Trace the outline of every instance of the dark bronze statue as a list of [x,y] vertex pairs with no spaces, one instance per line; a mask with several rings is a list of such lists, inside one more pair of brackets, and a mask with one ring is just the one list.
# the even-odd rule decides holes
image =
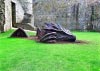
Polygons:
[[24,38],[28,37],[24,30],[20,28],[19,28],[13,32],[11,36],[12,37],[19,37],[23,38],[24,36]]
[[64,41],[71,42],[75,42],[76,38],[76,36],[75,36],[68,30],[67,30],[59,24],[47,23],[45,23],[44,27],[42,29],[38,27],[37,30],[37,34],[36,34],[38,38],[40,41],[40,42],[49,43],[53,43],[59,41]]

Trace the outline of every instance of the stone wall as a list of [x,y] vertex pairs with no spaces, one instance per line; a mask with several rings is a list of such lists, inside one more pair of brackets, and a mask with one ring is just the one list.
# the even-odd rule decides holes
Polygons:
[[30,26],[31,27],[32,30],[33,28],[31,26],[34,26],[34,21],[33,12],[32,8],[33,10],[32,5],[32,0],[0,0],[0,31],[6,31],[12,28],[12,17],[13,19],[12,14],[12,3],[16,4],[15,5],[15,9],[16,7],[15,12],[16,21],[15,25],[18,26],[19,24],[23,25],[25,26],[23,27],[25,27],[28,29],[31,29],[29,28],[27,28],[28,27],[26,26],[23,24],[30,24],[28,26],[29,27]]
[[11,29],[12,25],[12,17],[11,4],[11,0],[5,0],[5,21],[4,30],[6,31],[10,29]]
[[18,24],[16,23],[21,23],[23,19],[24,15],[24,13],[23,8],[22,8],[20,3],[18,2],[20,1],[14,0],[5,0],[5,21],[4,30],[6,31],[12,28],[12,2],[15,3],[16,11],[15,9],[16,14],[15,12],[16,20],[15,26],[16,25]]
[[32,0],[19,0],[19,2],[20,2],[22,7],[24,11],[24,18],[22,22],[23,23],[25,24],[26,23],[34,27],[34,18],[32,4],[33,6]]
[[4,32],[4,28],[5,20],[5,7],[4,0],[0,0],[0,32]]
[[12,2],[14,2],[16,6],[16,23],[21,23],[24,17],[24,11],[21,4],[18,0],[12,0]]
[[[41,26],[39,27],[43,26],[43,23],[48,22],[60,23],[61,24],[65,27],[72,30],[94,30],[99,31],[99,27],[100,29],[99,25],[100,25],[99,21],[100,19],[95,18],[95,20],[91,20],[91,16],[93,15],[95,17],[97,17],[96,15],[99,14],[100,10],[99,7],[100,9],[100,1],[98,0],[91,0],[93,1],[89,0],[35,0],[33,3],[34,14],[35,24],[37,26]],[[95,10],[94,8],[95,15],[94,15],[91,13],[93,12],[91,6],[94,6]],[[100,15],[98,15],[99,18],[100,16]]]

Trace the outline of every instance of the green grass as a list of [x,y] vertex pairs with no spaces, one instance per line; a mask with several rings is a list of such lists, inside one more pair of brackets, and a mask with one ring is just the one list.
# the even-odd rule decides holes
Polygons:
[[[100,38],[100,33],[92,32],[74,32],[74,33],[77,37],[78,40],[82,40],[90,42],[87,44],[68,44],[70,43],[62,44],[49,44],[37,43],[36,41],[32,40],[23,39],[19,38],[8,38],[13,31],[11,30],[5,33],[1,34],[0,35],[0,71],[100,71]],[[29,32],[28,34],[30,34]],[[32,36],[32,33],[31,34]]]

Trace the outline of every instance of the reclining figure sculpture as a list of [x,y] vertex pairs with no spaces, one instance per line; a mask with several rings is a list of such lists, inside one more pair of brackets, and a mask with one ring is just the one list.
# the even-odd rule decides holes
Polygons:
[[74,42],[75,42],[76,38],[76,36],[75,36],[68,30],[67,30],[59,24],[47,23],[46,22],[44,26],[41,30],[39,26],[37,29],[37,33],[36,36],[37,36],[40,42],[49,43],[54,43],[58,41],[58,42],[61,41]]

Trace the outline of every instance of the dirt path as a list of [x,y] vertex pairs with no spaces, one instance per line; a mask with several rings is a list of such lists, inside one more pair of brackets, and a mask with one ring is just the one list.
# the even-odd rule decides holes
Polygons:
[[[77,40],[75,42],[71,42],[61,41],[56,42],[56,43],[63,44],[69,44],[67,43],[76,44],[88,44],[89,42],[89,41]],[[29,36],[31,37],[26,38],[30,40],[34,40],[38,42],[39,42],[39,40],[37,36]]]

